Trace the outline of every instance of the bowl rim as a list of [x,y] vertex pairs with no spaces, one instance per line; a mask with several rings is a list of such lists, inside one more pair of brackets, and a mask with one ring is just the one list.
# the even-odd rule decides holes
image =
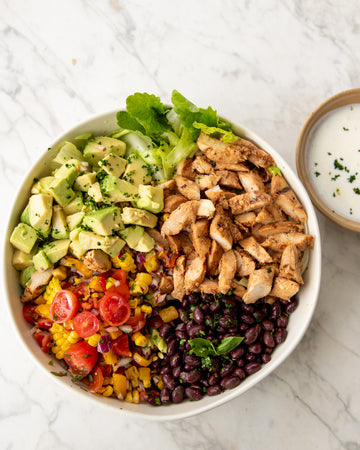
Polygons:
[[[301,200],[308,214],[308,222],[312,224],[311,234],[315,237],[314,248],[311,252],[309,264],[311,264],[314,275],[314,279],[309,280],[308,284],[312,283],[312,296],[313,300],[305,317],[301,319],[301,326],[291,341],[280,355],[265,365],[256,373],[247,379],[246,385],[241,384],[236,388],[226,391],[217,397],[208,397],[209,401],[205,401],[205,396],[200,403],[191,402],[191,408],[184,411],[176,411],[176,407],[185,404],[169,405],[166,409],[166,414],[157,414],[156,410],[164,408],[155,408],[149,405],[149,413],[123,408],[114,399],[100,398],[83,391],[79,386],[63,382],[63,379],[52,375],[45,363],[41,362],[39,356],[31,347],[28,341],[23,338],[21,329],[16,320],[10,299],[9,290],[8,270],[14,270],[10,264],[3,264],[1,275],[3,280],[1,289],[6,301],[6,307],[16,334],[22,345],[41,370],[46,372],[48,377],[71,392],[75,392],[81,398],[89,400],[97,405],[109,406],[114,410],[119,411],[129,417],[151,421],[172,421],[187,418],[215,408],[226,403],[238,397],[262,380],[279,366],[294,350],[304,335],[310,324],[317,302],[320,288],[321,274],[321,240],[319,226],[315,211],[305,188],[291,167],[279,153],[264,140],[246,126],[241,124],[237,124],[221,116],[225,120],[229,122],[237,134],[256,143],[260,147],[272,155],[281,171],[285,170],[286,179],[292,178],[289,183]],[[11,225],[13,214],[19,215],[15,207],[23,187],[29,180],[32,171],[39,168],[46,152],[43,152],[22,179],[15,196],[13,206],[9,212],[4,235],[2,256],[5,262],[7,257],[7,244],[9,247],[9,237],[12,230]],[[50,148],[65,140],[71,140],[77,135],[75,131],[93,121],[110,121],[121,108],[93,115],[62,132],[51,142]]]
[[318,210],[329,219],[335,223],[345,228],[353,231],[360,232],[360,221],[351,220],[333,211],[321,198],[318,194],[310,177],[306,161],[307,151],[307,142],[310,134],[313,129],[324,116],[335,109],[352,104],[360,103],[360,88],[355,88],[340,92],[328,98],[313,110],[304,123],[299,134],[296,147],[296,161],[297,171],[300,179],[306,188],[313,203]]

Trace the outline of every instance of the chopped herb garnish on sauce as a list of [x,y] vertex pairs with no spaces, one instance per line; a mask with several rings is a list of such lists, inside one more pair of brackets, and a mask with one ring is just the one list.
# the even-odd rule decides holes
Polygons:
[[360,195],[360,188],[353,188],[353,191],[356,193],[354,194]]
[[343,127],[344,132],[345,131],[349,131],[349,128]]
[[317,170],[315,173],[314,171],[315,176],[317,177],[321,175]]
[[[340,163],[339,162],[337,159],[335,159],[334,164],[334,168],[340,170],[344,170],[344,166]],[[340,159],[342,159],[341,157]]]

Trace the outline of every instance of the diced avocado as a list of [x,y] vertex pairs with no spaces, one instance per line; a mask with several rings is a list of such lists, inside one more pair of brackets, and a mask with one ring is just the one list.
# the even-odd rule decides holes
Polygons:
[[53,162],[58,164],[61,165],[65,163],[67,161],[71,159],[75,159],[81,161],[85,160],[84,159],[82,154],[73,143],[65,141],[59,148],[56,156],[53,161]]
[[164,206],[164,200],[163,189],[160,187],[156,187],[149,185],[138,185],[138,191],[139,197],[136,203],[137,208],[145,209],[151,212],[156,213],[161,212]]
[[28,225],[23,223],[19,223],[15,228],[12,233],[10,239],[11,244],[16,248],[24,252],[25,253],[29,254],[33,248],[37,240],[37,233],[32,227]]
[[67,206],[75,196],[75,193],[65,179],[56,178],[49,184],[49,190],[51,194],[58,204],[62,207]]
[[31,194],[37,194],[41,193],[49,195],[50,194],[49,190],[49,186],[52,181],[53,181],[54,177],[50,176],[45,177],[41,178],[32,186],[31,190]]
[[69,251],[69,252],[77,258],[81,258],[86,252],[88,250],[84,250],[81,246],[78,239],[75,239],[70,242]]
[[87,192],[90,186],[96,182],[96,172],[91,172],[93,173],[89,173],[78,176],[75,182],[73,187],[75,190],[79,190],[85,192]]
[[51,225],[52,211],[52,206],[53,200],[52,196],[44,194],[33,194],[29,199],[29,220],[30,224],[35,230],[39,231],[42,235],[47,236],[49,233]]
[[99,161],[98,164],[102,169],[110,175],[112,175],[116,177],[120,177],[124,172],[127,164],[127,160],[120,157],[112,153],[109,153],[106,157]]
[[142,237],[140,239],[137,244],[134,248],[134,250],[141,252],[148,252],[152,250],[155,246],[155,241],[148,233],[144,232]]
[[69,230],[66,221],[66,217],[64,212],[62,209],[59,205],[54,205],[53,208],[52,224],[51,233],[51,237],[54,239],[65,239],[69,237]]
[[139,225],[141,226],[148,227],[152,228],[156,226],[157,222],[157,216],[145,210],[136,208],[124,207],[122,213],[122,219],[125,224]]
[[85,215],[85,213],[83,212],[79,212],[71,215],[68,215],[66,218],[66,222],[70,231],[74,230],[78,225],[80,225]]
[[44,251],[45,250],[40,250],[34,255],[33,259],[33,263],[36,271],[43,271],[49,268],[51,264],[46,255]]
[[78,238],[80,246],[86,251],[92,249],[100,249],[108,254],[113,257],[117,256],[125,244],[123,240],[118,237],[112,236],[102,236],[92,232],[86,231],[80,231]]
[[33,250],[30,254],[29,252],[29,254],[17,249],[15,249],[12,259],[12,265],[13,265],[15,269],[19,271],[24,269],[27,267],[32,265],[32,259],[35,253]]
[[101,182],[101,188],[103,192],[107,194],[107,199],[115,203],[119,202],[128,201],[136,201],[138,197],[138,190],[136,186],[126,181],[120,179],[111,175],[107,175]]
[[123,156],[126,150],[126,144],[120,140],[108,137],[102,136],[98,136],[92,141],[87,144],[84,149],[84,158],[90,163],[96,166],[99,161],[104,158],[107,154],[112,153],[118,156]]
[[82,193],[78,191],[76,193],[75,191],[75,196],[63,209],[63,210],[66,215],[70,215],[83,210],[84,206]]
[[165,353],[166,353],[167,349],[167,344],[164,338],[161,337],[158,331],[154,328],[152,328],[151,331],[151,337],[152,341],[157,348],[158,348],[160,352]]
[[95,202],[101,202],[104,200],[101,191],[99,182],[95,182],[89,187],[88,194],[89,195],[93,198]]
[[74,229],[69,233],[69,236],[71,241],[78,240],[79,233],[83,230],[79,227],[78,227]]
[[32,264],[21,271],[19,280],[22,287],[25,288],[25,287],[27,283],[30,279],[32,274],[35,272],[35,268],[33,264]]
[[54,264],[55,263],[65,256],[68,252],[69,247],[70,243],[70,239],[63,239],[61,240],[53,241],[48,244],[44,245],[43,250],[50,264]]
[[130,248],[134,249],[134,248],[140,240],[144,233],[144,229],[140,226],[129,226],[131,227],[126,227],[125,229],[120,231],[120,235],[124,238],[127,244]]
[[124,228],[119,208],[114,206],[105,208],[86,214],[83,220],[83,224],[99,235],[107,236],[113,234],[118,231]]
[[69,160],[56,170],[55,175],[54,173],[55,178],[64,179],[71,187],[78,176],[79,174],[79,167],[81,163],[81,161],[74,159],[69,159]]
[[138,155],[134,154],[128,157],[129,162],[124,173],[123,178],[126,181],[137,186],[141,184],[149,184],[152,180],[152,174],[150,166],[145,163]]
[[30,225],[29,207],[29,204],[27,204],[27,205],[23,211],[20,218],[20,221],[25,224]]

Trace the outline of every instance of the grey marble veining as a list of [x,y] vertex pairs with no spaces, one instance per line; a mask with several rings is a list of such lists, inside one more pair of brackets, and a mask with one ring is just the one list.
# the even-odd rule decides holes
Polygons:
[[[277,149],[294,168],[297,135],[308,114],[323,100],[339,91],[359,86],[360,52],[360,19],[357,2],[341,0],[298,1],[272,0],[266,2],[223,0],[170,2],[166,1],[77,0],[60,2],[13,0],[0,0],[0,172],[1,206],[4,211],[10,210],[18,186],[28,169],[60,132],[95,113],[123,107],[127,96],[135,91],[152,92],[169,101],[173,87],[201,106],[212,105],[224,116],[249,126]],[[272,374],[245,394],[228,404],[193,418],[164,424],[135,421],[80,400],[48,379],[29,357],[17,339],[4,304],[0,301],[0,447],[6,449],[111,449],[124,448],[233,450],[244,449],[286,449],[360,450],[360,303],[359,299],[360,235],[340,228],[319,214],[323,251],[323,276],[318,306],[307,333],[292,355]],[[4,237],[6,216],[0,215],[0,237]]]

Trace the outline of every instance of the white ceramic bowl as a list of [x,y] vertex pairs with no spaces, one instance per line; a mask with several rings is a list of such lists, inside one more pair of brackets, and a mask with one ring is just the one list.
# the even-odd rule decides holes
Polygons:
[[52,367],[48,365],[50,355],[44,354],[30,334],[31,325],[24,320],[22,313],[22,305],[19,299],[21,291],[18,281],[18,274],[11,264],[13,249],[9,242],[10,235],[14,227],[18,223],[20,214],[26,204],[34,177],[43,176],[48,173],[50,161],[54,158],[57,149],[64,140],[72,141],[74,137],[89,132],[98,135],[106,134],[118,128],[116,122],[116,110],[89,119],[64,133],[50,145],[51,149],[42,156],[29,172],[19,190],[12,210],[10,214],[4,245],[3,266],[3,296],[6,300],[15,326],[16,332],[26,349],[33,359],[43,370],[49,374],[49,378],[70,389],[84,401],[90,401],[106,405],[119,413],[138,418],[160,421],[179,419],[195,415],[223,404],[239,396],[267,376],[289,356],[301,339],[308,327],[316,305],[320,285],[321,269],[321,250],[320,235],[317,220],[314,209],[305,189],[295,174],[281,156],[268,144],[254,133],[245,127],[233,124],[234,131],[239,135],[252,141],[272,155],[274,159],[308,213],[308,233],[313,235],[315,239],[314,249],[311,251],[308,268],[304,276],[304,283],[298,295],[299,305],[297,309],[291,316],[288,327],[288,336],[285,342],[276,348],[269,363],[262,366],[260,371],[248,377],[237,387],[214,397],[205,397],[198,402],[187,402],[161,407],[155,407],[145,404],[132,404],[113,399],[95,395],[85,392],[72,382],[69,376],[65,377],[56,377],[49,371],[63,371],[57,360]]

